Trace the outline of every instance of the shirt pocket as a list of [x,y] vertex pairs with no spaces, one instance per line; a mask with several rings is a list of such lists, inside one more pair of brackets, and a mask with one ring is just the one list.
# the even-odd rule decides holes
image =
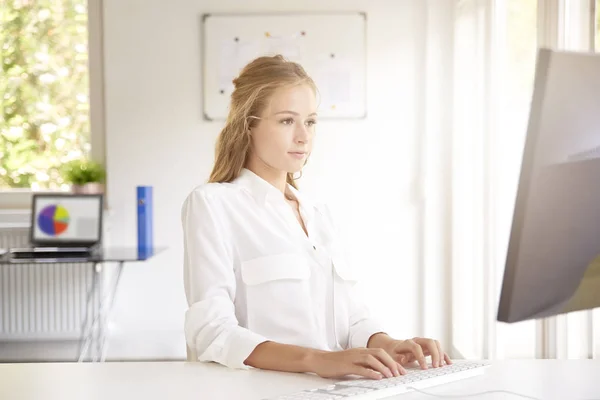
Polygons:
[[309,279],[311,275],[310,267],[306,258],[299,254],[290,253],[284,254],[264,256],[242,262],[241,267],[241,276],[246,290],[248,329],[274,340],[278,340],[284,343],[293,343],[300,337],[308,333],[313,324]]

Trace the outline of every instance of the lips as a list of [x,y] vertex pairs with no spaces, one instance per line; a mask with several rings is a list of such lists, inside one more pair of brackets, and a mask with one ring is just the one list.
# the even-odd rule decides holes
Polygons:
[[300,159],[305,157],[306,153],[307,152],[289,152],[290,155],[296,158]]

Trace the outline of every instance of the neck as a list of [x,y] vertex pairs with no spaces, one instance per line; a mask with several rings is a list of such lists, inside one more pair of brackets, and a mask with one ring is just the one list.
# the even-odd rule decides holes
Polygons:
[[251,159],[246,166],[246,168],[269,183],[276,188],[283,194],[285,195],[287,191],[287,173],[283,171],[275,169],[267,165],[263,162],[256,162]]

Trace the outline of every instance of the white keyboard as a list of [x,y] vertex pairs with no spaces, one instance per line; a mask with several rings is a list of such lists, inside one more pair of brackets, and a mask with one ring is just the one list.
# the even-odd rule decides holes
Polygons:
[[307,390],[264,400],[377,400],[411,391],[410,387],[422,389],[483,374],[485,369],[490,365],[486,362],[479,362],[457,360],[451,365],[445,365],[441,367],[422,370],[418,368],[407,369],[407,374],[398,377],[384,378],[380,380],[364,379],[359,379],[336,382],[328,386]]

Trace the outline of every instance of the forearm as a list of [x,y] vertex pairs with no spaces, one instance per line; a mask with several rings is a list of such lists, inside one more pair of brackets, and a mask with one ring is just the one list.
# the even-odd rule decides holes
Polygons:
[[379,332],[372,335],[369,339],[367,344],[367,348],[383,348],[385,349],[388,344],[394,339],[389,336],[389,335],[383,332]]
[[300,373],[309,372],[314,372],[311,361],[316,354],[323,353],[323,351],[268,341],[259,344],[245,361],[244,363],[249,366],[261,369],[288,372],[296,372]]

